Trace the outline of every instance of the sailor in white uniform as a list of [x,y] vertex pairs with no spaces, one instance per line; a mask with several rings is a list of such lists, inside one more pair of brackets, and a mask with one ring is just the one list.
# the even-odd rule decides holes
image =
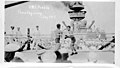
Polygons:
[[14,43],[16,40],[16,34],[15,27],[13,26],[11,26],[11,29],[9,33],[10,35],[10,43]]
[[20,27],[17,27],[16,35],[17,41],[18,43],[22,44],[22,36],[23,36],[21,32]]
[[40,26],[36,26],[36,29],[34,33],[34,43],[36,44],[32,44],[34,49],[38,50],[39,46],[38,48],[38,45],[41,45],[41,40],[40,42],[41,38],[40,40],[41,33],[39,27]]

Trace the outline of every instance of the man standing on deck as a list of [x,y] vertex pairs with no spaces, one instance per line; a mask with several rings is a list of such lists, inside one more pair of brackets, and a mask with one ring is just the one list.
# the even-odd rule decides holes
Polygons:
[[41,36],[41,32],[40,31],[39,26],[36,26],[35,34],[34,35],[35,45],[33,44],[36,50],[40,49],[38,48],[42,49],[46,49],[46,48],[42,46],[41,41],[42,43],[40,36]]
[[77,54],[75,47],[74,47],[76,40],[73,34],[73,31],[71,31],[71,27],[69,26],[67,26],[67,29],[64,33],[65,38],[70,38],[71,40],[70,49],[71,47],[72,53],[71,55],[76,54]]
[[56,45],[56,50],[57,52],[60,48],[60,40],[62,36],[62,32],[63,33],[60,29],[61,29],[61,25],[59,24],[56,25],[57,28],[54,32],[54,39],[57,46]]
[[10,43],[12,43],[16,41],[16,36],[15,27],[13,26],[11,26],[10,37],[11,35],[10,40],[11,40]]
[[16,40],[20,43],[22,43],[22,34],[20,30],[20,27],[17,27],[16,36],[16,38],[19,40]]

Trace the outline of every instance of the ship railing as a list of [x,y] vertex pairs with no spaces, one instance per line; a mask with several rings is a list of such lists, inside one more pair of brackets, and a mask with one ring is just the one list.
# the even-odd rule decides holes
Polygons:
[[[100,40],[100,39],[84,39],[82,40],[80,39],[76,41],[75,45],[77,45],[78,47],[81,47],[81,43],[82,45],[89,47],[89,46],[95,46],[95,47],[100,45],[101,46],[104,45],[109,42],[109,40]],[[33,39],[41,39],[41,44],[46,46],[51,46],[52,47],[52,46],[55,46],[56,44],[54,40],[51,40],[51,35],[49,34],[48,35],[32,36],[33,37]],[[22,39],[23,41],[26,41],[28,38],[27,35],[17,36],[18,37],[21,37],[17,39]],[[10,40],[6,41],[7,39],[11,38],[11,35],[10,34],[5,35],[5,42],[9,42]],[[114,33],[106,33],[107,35],[113,36],[114,35]],[[76,35],[83,35],[83,33],[82,34],[76,34]],[[107,38],[112,38],[112,37],[107,37]],[[61,44],[65,44],[61,42]],[[77,49],[81,51],[80,49]],[[85,33],[84,35],[86,35]],[[16,35],[14,37],[16,37]],[[63,40],[65,40],[63,39]],[[72,35],[73,35],[73,34]],[[13,36],[12,36],[13,37]],[[36,38],[37,37],[37,38]],[[83,50],[82,51],[83,51]]]
[[[27,37],[29,35],[24,34],[20,35],[12,34],[6,34],[3,36],[8,37],[10,36],[15,37],[13,36],[17,37],[15,36],[20,37],[18,36],[23,37]],[[88,35],[89,33],[74,33],[72,34],[68,34],[71,35]],[[44,36],[48,37],[52,35],[50,34],[40,34],[42,35],[38,35],[38,36]],[[115,35],[115,33],[105,33],[105,35]],[[58,35],[65,35],[63,34],[55,34]],[[92,34],[98,34],[96,33],[90,33]],[[37,35],[31,35],[32,36],[37,36]],[[100,35],[100,34],[99,33],[99,35]]]

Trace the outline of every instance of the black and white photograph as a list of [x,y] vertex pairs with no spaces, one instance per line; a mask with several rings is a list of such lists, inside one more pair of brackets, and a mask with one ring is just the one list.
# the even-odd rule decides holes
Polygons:
[[27,62],[38,63],[94,63],[111,64],[115,64],[115,2],[105,2],[85,1],[24,1],[20,0],[22,1],[5,1],[4,10],[5,8],[4,34],[4,62],[13,63],[23,63]]

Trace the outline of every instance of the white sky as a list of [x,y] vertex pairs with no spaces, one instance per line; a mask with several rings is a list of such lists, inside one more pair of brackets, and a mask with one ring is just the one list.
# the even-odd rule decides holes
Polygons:
[[[8,31],[10,30],[10,26],[12,25],[16,26],[20,26],[22,31],[22,33],[26,33],[26,28],[30,27],[32,30],[32,32],[34,32],[35,26],[38,25],[40,26],[41,33],[45,34],[49,34],[52,31],[56,29],[56,25],[57,23],[61,23],[63,26],[62,21],[65,21],[69,26],[69,22],[70,22],[69,16],[66,10],[61,3],[57,2],[58,3],[54,2],[29,2],[27,3],[26,3],[12,7],[5,9],[5,31],[9,32]],[[90,24],[92,20],[95,20],[96,21],[94,25],[97,27],[101,27],[100,28],[105,30],[108,33],[114,33],[115,29],[115,3],[113,2],[84,2],[85,6],[85,10],[87,10],[86,18],[84,18],[88,21],[88,25]],[[40,8],[38,9],[29,9],[29,5],[36,5]],[[33,13],[32,15],[29,14],[30,12]],[[24,14],[26,13],[24,12],[29,12],[29,13]]]

